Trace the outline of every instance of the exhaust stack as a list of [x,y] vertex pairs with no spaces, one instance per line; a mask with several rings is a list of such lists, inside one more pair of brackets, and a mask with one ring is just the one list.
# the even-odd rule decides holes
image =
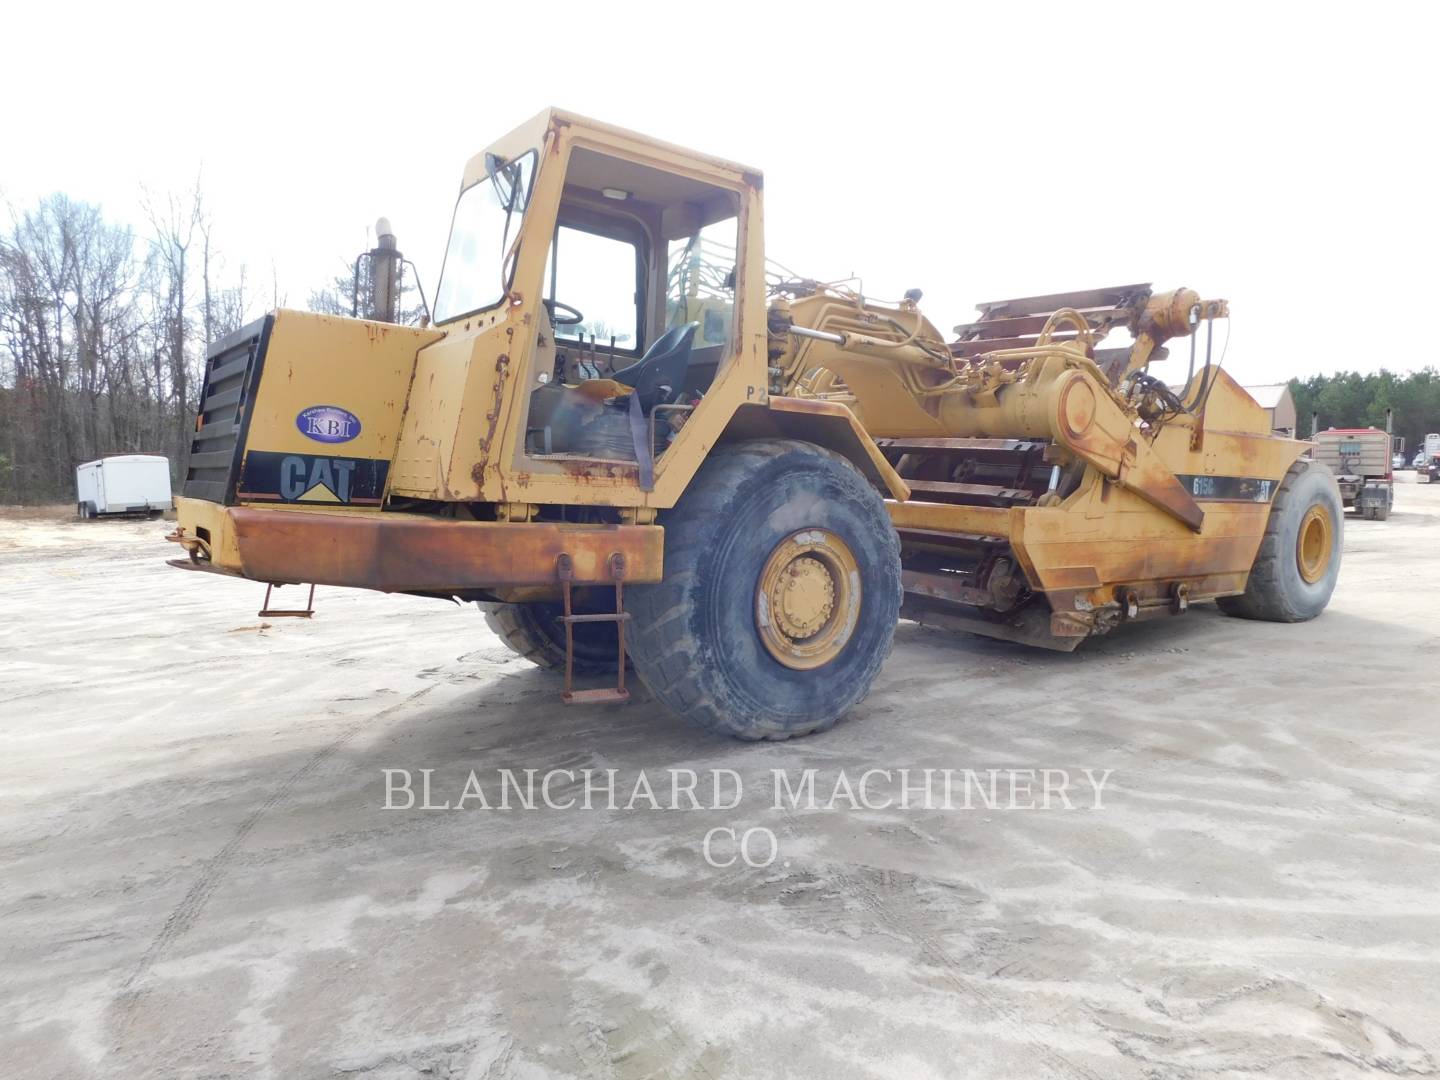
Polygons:
[[352,304],[352,316],[388,323],[399,322],[404,257],[398,249],[396,238],[388,218],[382,217],[376,223],[377,246],[356,258]]

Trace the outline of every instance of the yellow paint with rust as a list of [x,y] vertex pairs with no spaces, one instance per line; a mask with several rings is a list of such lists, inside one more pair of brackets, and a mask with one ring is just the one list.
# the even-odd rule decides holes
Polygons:
[[794,670],[812,670],[834,661],[849,641],[858,622],[862,601],[859,564],[849,546],[834,532],[818,529],[803,529],[783,539],[771,552],[761,570],[755,593],[755,621],[762,645],[777,662]]
[[[1183,583],[1194,598],[1242,591],[1269,516],[1269,503],[1208,500],[1181,484],[1181,476],[1254,478],[1278,483],[1307,444],[1270,436],[1268,415],[1225,373],[1219,372],[1203,412],[1148,425],[1097,364],[1085,316],[1066,308],[1050,317],[1078,331],[1070,340],[1052,337],[1049,323],[1032,347],[1001,349],[961,364],[912,298],[891,306],[834,288],[767,302],[760,172],[552,108],[546,110],[469,160],[460,190],[485,182],[487,155],[509,162],[533,150],[538,157],[528,205],[508,246],[511,283],[499,304],[423,330],[285,311],[277,312],[246,449],[389,460],[388,496],[523,508],[520,521],[545,504],[619,508],[630,522],[674,505],[714,447],[728,437],[806,438],[844,453],[893,497],[887,504],[896,527],[1006,538],[1030,585],[1067,610],[1082,612],[1114,600],[1116,586],[1153,590]],[[576,155],[600,154],[616,169],[652,176],[735,211],[737,228],[730,335],[712,382],[655,465],[652,490],[642,490],[635,462],[527,452],[525,439],[534,392],[554,370],[556,341],[543,298],[547,261],[563,208],[620,213],[571,181]],[[871,438],[1030,438],[1047,440],[1046,461],[1084,474],[1068,496],[1010,509],[918,503]],[[768,570],[758,603],[773,612],[781,661],[804,667],[805,642],[823,637],[845,600],[832,564],[804,552]],[[1129,370],[1142,369],[1166,338],[1191,332],[1202,315],[1226,315],[1224,303],[1179,290],[1151,298],[1137,322]],[[664,213],[683,208],[667,193],[664,202],[632,210],[650,248],[645,318],[653,331],[666,295]],[[181,498],[181,527],[206,531],[209,556],[221,567],[239,567],[233,529],[222,507]],[[336,448],[311,441],[296,429],[296,414],[314,405],[338,406],[361,418],[361,436]],[[1211,373],[1206,368],[1181,396],[1188,399]],[[792,336],[787,325],[821,333]]]
[[[531,198],[515,242],[515,273],[508,303],[442,325],[446,340],[420,353],[391,477],[391,494],[451,501],[550,503],[665,508],[673,505],[741,406],[768,403],[763,231],[760,171],[664,143],[560,110],[547,110],[469,161],[462,188],[484,180],[486,152],[510,160],[533,149],[540,155]],[[554,354],[539,347],[536,339],[550,328],[542,300],[546,260],[562,198],[570,155],[578,149],[597,151],[623,163],[645,166],[731,194],[739,211],[735,303],[731,342],[709,390],[665,453],[655,463],[653,492],[641,491],[634,463],[528,455],[524,445],[527,412],[537,376]]]
[[[1114,476],[1093,466],[1077,490],[1055,505],[1008,508],[957,506],[917,502],[887,502],[896,527],[1007,538],[1032,587],[1063,598],[1080,611],[1112,601],[1116,587],[1186,581],[1193,599],[1242,592],[1269,519],[1270,502],[1236,502],[1193,497],[1204,517],[1198,530],[1156,506],[1150,494],[1126,484],[1124,460]],[[1310,444],[1271,435],[1268,415],[1226,372],[1218,371],[1205,409],[1199,417],[1181,416],[1169,420],[1150,443],[1133,423],[1127,432],[1168,476],[1246,477],[1278,483]],[[1033,434],[1044,425],[1038,420],[1015,435]],[[1197,390],[1207,371],[1196,374],[1188,390]],[[1095,396],[1108,395],[1102,386],[1094,385]],[[1024,414],[1012,405],[1017,424]]]
[[[185,541],[198,540],[206,557],[217,567],[239,573],[243,571],[230,508],[208,500],[176,496],[175,501],[177,522]],[[264,503],[265,510],[277,513],[306,513],[343,517],[370,512],[374,509],[335,505]]]
[[[265,451],[389,461],[395,455],[405,403],[418,352],[444,336],[438,331],[284,309],[276,311],[258,391],[251,406],[246,452]],[[335,406],[346,410],[361,420],[358,436],[343,443],[323,443],[305,436],[296,424],[300,412],[313,406]],[[347,508],[353,511],[379,511],[377,506]],[[242,480],[238,502],[248,502]]]
[[232,521],[225,506],[208,500],[176,496],[175,501],[178,536],[187,546],[193,542],[199,545],[195,553],[213,563],[216,567],[238,573],[242,569]]

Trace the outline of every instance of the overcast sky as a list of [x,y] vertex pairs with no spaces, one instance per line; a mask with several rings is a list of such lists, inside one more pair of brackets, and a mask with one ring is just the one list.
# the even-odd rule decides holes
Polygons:
[[387,214],[432,297],[462,164],[487,143],[551,103],[762,169],[766,178],[767,254],[812,277],[859,275],[877,298],[922,287],[925,311],[947,331],[981,300],[1140,281],[1231,299],[1234,321],[1226,366],[1248,383],[1345,368],[1406,370],[1435,362],[1428,332],[1437,295],[1437,6],[1430,4],[914,4],[544,3],[270,5],[247,3],[10,5],[5,15],[0,196],[18,207],[53,189],[102,204],[110,217],[141,224],[140,190],[185,191],[199,171],[230,272],[242,265],[268,296],[272,270],[293,307],[367,245],[374,218]]

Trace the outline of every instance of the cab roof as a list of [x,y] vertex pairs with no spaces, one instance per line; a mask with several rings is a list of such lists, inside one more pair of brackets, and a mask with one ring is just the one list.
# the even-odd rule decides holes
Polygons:
[[705,170],[733,174],[734,179],[743,180],[757,187],[761,185],[762,173],[757,169],[650,137],[643,134],[550,106],[495,141],[467,161],[462,187],[468,187],[486,175],[486,159],[491,153],[507,161],[529,150],[541,148],[550,130],[568,127],[599,142],[615,144],[619,149],[629,143],[629,148],[656,151],[663,157],[683,158]]

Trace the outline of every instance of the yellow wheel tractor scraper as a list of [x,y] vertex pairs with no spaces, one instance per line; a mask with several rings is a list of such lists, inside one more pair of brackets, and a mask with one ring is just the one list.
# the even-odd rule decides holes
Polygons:
[[[492,627],[518,655],[564,671],[567,702],[625,701],[628,667],[672,710],[708,729],[745,738],[781,738],[826,729],[865,695],[890,649],[898,617],[1064,650],[1123,622],[1183,612],[1193,602],[1215,598],[1229,613],[1284,622],[1311,618],[1326,606],[1339,570],[1342,506],[1330,472],[1303,457],[1309,444],[1271,436],[1267,414],[1193,343],[1228,311],[1188,290],[1155,295],[1144,285],[991,303],[948,344],[918,310],[918,294],[881,306],[839,286],[766,277],[759,172],[550,109],[471,159],[461,185],[430,327],[418,328],[279,310],[212,348],[175,534],[186,555],[173,564],[276,584],[325,584],[480,602]],[[1146,370],[1168,339],[1190,337],[1192,363],[1187,385],[1172,390]],[[608,687],[574,690],[574,675],[608,676]],[[1101,348],[1107,333],[1125,330],[1129,346]]]

